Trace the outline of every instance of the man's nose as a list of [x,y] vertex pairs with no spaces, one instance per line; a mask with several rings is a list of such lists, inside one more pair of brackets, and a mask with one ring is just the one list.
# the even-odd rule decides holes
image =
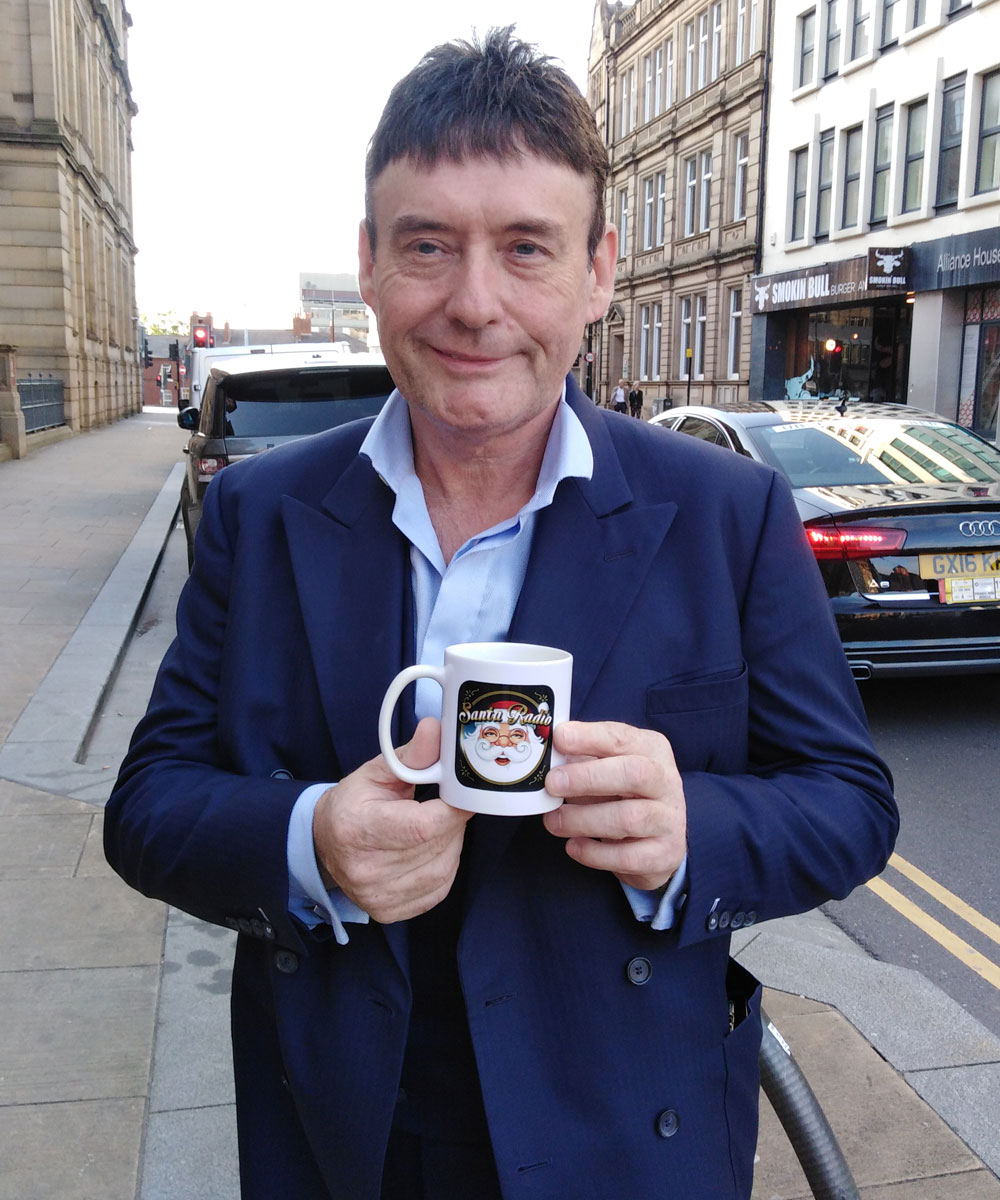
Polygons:
[[446,306],[446,312],[449,317],[472,329],[484,328],[500,316],[501,272],[492,250],[476,248],[462,254],[457,264],[451,281],[452,285]]
[[513,739],[508,733],[500,733],[497,738],[497,745],[508,747],[513,745]]

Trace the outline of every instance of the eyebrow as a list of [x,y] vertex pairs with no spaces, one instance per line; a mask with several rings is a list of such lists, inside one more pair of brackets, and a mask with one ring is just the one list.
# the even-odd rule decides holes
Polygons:
[[[403,237],[424,233],[445,233],[453,231],[455,227],[449,223],[416,214],[401,214],[390,223],[390,237]],[[565,228],[560,223],[538,219],[523,218],[512,221],[502,229],[502,233],[545,239],[562,238]]]

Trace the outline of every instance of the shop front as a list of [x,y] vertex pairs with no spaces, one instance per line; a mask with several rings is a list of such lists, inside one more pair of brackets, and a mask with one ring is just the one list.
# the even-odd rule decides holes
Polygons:
[[906,402],[911,331],[911,314],[908,248],[871,249],[866,255],[789,272],[753,277],[752,304],[750,395],[751,400],[809,399],[826,398]]
[[[920,306],[927,304],[931,322],[922,322],[921,355],[937,347],[936,393],[942,399],[952,398],[954,419],[992,441],[998,436],[998,401],[1000,397],[1000,229],[990,228],[914,245],[912,253],[912,284]],[[938,411],[948,411],[944,404],[937,404]]]

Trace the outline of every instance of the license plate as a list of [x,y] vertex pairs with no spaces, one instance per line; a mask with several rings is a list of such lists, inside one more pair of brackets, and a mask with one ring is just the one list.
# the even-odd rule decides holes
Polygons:
[[942,603],[953,604],[994,602],[1000,599],[1000,550],[975,551],[962,551],[919,556],[919,567],[922,578],[938,578],[939,596]]

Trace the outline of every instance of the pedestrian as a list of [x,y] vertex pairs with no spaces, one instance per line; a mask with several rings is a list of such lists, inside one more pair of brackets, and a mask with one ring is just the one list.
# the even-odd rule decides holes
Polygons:
[[[601,320],[613,293],[618,238],[603,216],[608,159],[588,106],[565,73],[505,30],[434,49],[393,89],[369,148],[358,277],[397,388],[378,417],[306,438],[224,469],[209,486],[176,632],[107,808],[105,846],[110,863],[139,890],[239,933],[232,989],[232,1032],[243,1200],[388,1200],[678,1196],[746,1200],[751,1190],[758,1099],[759,983],[729,959],[731,929],[838,898],[884,867],[895,836],[897,813],[788,487],[772,468],[603,413],[585,401],[570,373],[586,324]],[[508,640],[560,647],[573,655],[573,716],[550,735],[567,762],[547,773],[546,788],[566,803],[540,817],[473,816],[392,776],[378,751],[379,708],[388,683],[407,663],[440,663],[446,644]],[[438,759],[440,698],[431,682],[404,706],[402,759],[419,769]]]
[[615,389],[612,396],[612,407],[615,412],[625,413],[627,410],[627,380],[621,379]]
[[628,403],[631,416],[638,419],[641,419],[643,403],[643,390],[634,381],[628,394]]

